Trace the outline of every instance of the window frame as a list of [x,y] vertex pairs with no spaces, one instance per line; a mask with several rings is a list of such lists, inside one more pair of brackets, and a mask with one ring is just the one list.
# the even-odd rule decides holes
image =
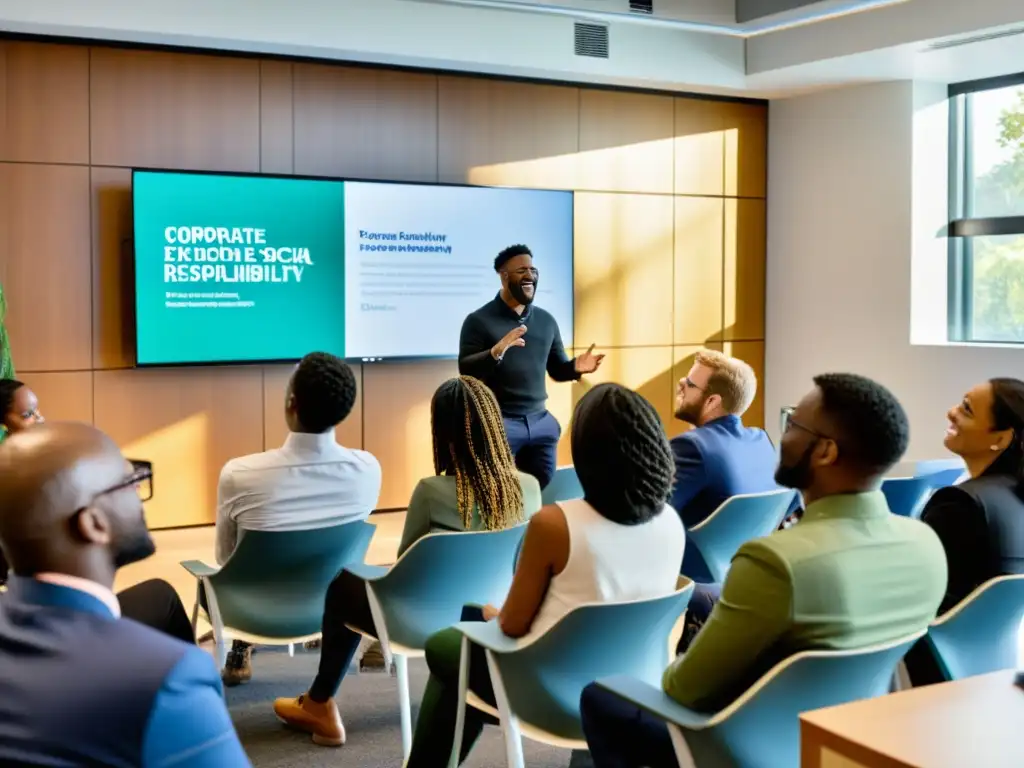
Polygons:
[[974,293],[973,246],[975,237],[1015,235],[1024,235],[1024,215],[989,217],[973,216],[972,95],[980,92],[1024,85],[1024,72],[1016,74],[953,84],[948,87],[949,109],[949,171],[948,280],[948,337],[950,341],[963,343],[1024,345],[1024,341],[989,340],[975,337],[973,325],[973,297]]

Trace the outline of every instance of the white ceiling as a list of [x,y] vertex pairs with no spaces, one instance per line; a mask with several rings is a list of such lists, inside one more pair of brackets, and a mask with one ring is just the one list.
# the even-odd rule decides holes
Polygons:
[[[515,0],[525,5],[555,5],[577,9],[567,14],[520,7],[517,11],[452,4],[452,0],[276,0],[69,0],[0,0],[1,31],[316,57],[569,81],[625,85],[681,91],[774,97],[847,83],[897,79],[918,79],[952,82],[1024,71],[1024,34],[932,51],[932,44],[993,30],[1024,29],[1024,4],[1017,0],[879,0],[890,4],[855,13],[843,13],[864,0],[828,0],[759,22],[776,26],[772,32],[731,24],[735,0],[655,0],[659,25],[602,14],[628,11],[628,0]],[[608,23],[610,58],[603,61],[573,55],[573,20],[579,16]],[[807,17],[824,11],[843,14],[827,18]]]

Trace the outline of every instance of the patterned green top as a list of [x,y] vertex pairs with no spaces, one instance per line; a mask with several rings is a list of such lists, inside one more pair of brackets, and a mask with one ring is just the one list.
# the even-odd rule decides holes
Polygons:
[[[4,323],[6,312],[6,305],[2,286],[0,286],[0,378],[7,379],[16,377],[6,328]],[[0,434],[0,440],[2,440],[4,435]]]

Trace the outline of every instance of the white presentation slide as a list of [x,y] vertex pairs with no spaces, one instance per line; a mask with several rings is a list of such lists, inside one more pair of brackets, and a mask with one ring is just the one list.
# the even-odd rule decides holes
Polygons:
[[557,321],[567,351],[573,341],[573,197],[571,192],[350,182],[345,182],[345,247],[346,355],[351,358],[433,356],[457,356],[460,330],[466,315],[496,297],[501,282],[493,267],[494,257],[509,244],[525,244],[531,249],[539,275],[535,305],[550,312]]

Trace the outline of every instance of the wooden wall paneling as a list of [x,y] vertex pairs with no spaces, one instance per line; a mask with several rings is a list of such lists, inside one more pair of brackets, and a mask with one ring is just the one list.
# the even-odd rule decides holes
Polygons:
[[90,257],[89,168],[81,166],[0,163],[0,186],[3,202],[0,207],[0,278],[7,302],[7,323],[16,369],[20,371],[88,370],[92,360],[92,286]]
[[89,371],[75,371],[73,372],[47,372],[18,374],[18,379],[22,381],[35,393],[39,400],[41,414],[50,421],[74,421],[88,423],[93,423],[93,374]]
[[433,474],[433,455],[430,416],[430,402],[438,386],[447,379],[458,375],[456,361],[422,361],[406,363],[386,363],[365,366],[363,373],[363,395],[364,449],[375,455],[382,465],[383,485],[378,507],[383,509],[405,508],[419,479]]
[[572,385],[574,406],[591,387],[604,382],[616,382],[637,391],[653,404],[667,429],[673,418],[672,391],[673,353],[671,346],[658,347],[639,347],[610,350],[598,371],[585,377]]
[[89,52],[85,46],[52,45],[28,42],[0,41],[0,160],[26,162],[87,164],[89,160]]
[[723,114],[725,133],[725,196],[766,198],[767,176],[767,105],[725,102]]
[[134,365],[134,272],[132,246],[133,216],[131,191],[132,175],[130,169],[93,167],[91,171],[93,287],[93,368],[100,369],[128,367]]
[[701,344],[722,338],[723,326],[723,292],[725,208],[723,199],[710,197],[676,197],[674,203],[675,222],[674,233],[674,296],[673,300],[674,328],[673,340],[675,344]]
[[438,86],[439,156],[439,180],[443,182],[540,188],[571,189],[576,186],[576,156],[579,134],[579,91],[575,88],[500,81],[467,77],[440,77]]
[[729,105],[723,102],[692,98],[675,98],[674,162],[674,190],[676,194],[720,196],[725,195],[725,123]]
[[[284,416],[284,404],[287,385],[294,369],[291,365],[264,367],[263,393],[264,407],[264,449],[268,450],[282,446],[289,433]],[[362,377],[361,366],[357,364],[351,366],[356,378],[358,390],[357,397],[351,413],[336,429],[336,438],[340,444],[348,448],[361,449],[363,445],[363,427],[362,388],[359,383]]]
[[766,248],[766,202],[760,199],[726,199],[725,204],[724,306],[724,333],[726,339],[741,340],[762,340],[765,335]]
[[393,180],[437,181],[437,76],[382,69],[363,69],[314,64],[294,64],[295,173],[300,174]]
[[92,164],[99,165],[252,172],[260,170],[260,61],[245,58],[93,47],[91,77],[91,126]]
[[580,89],[578,189],[598,191],[673,193],[674,101],[673,97],[590,89]]
[[290,174],[294,171],[293,64],[289,62],[265,60],[260,62],[260,170],[265,173],[275,173]]
[[757,394],[753,403],[743,418],[745,425],[750,426],[765,427],[764,392],[765,345],[764,341],[737,341],[724,343],[724,353],[745,361],[753,367],[758,380]]
[[647,345],[670,346],[672,342],[673,272],[673,200],[672,196],[577,193],[575,197],[575,233],[574,250],[577,255],[574,266],[575,315],[574,330],[575,346],[583,348],[594,342],[600,347]]
[[118,442],[127,457],[152,461],[155,469],[154,497],[147,505],[147,520],[151,529],[211,523],[215,522],[217,485],[221,467],[230,459],[264,450],[262,370],[258,367],[232,368],[231,367],[96,371],[95,376],[95,424]]

